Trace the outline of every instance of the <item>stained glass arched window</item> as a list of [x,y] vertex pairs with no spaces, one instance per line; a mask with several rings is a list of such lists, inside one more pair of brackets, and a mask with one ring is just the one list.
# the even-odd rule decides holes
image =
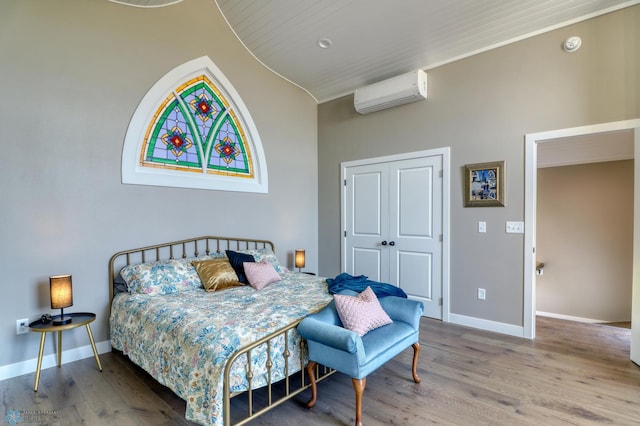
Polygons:
[[268,192],[266,162],[257,130],[246,107],[235,90],[221,72],[208,57],[202,57],[175,68],[156,83],[145,96],[134,114],[127,133],[123,152],[122,175],[123,183],[254,192]]

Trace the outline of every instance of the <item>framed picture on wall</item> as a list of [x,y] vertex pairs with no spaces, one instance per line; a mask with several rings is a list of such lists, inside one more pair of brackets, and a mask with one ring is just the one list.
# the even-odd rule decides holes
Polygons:
[[481,207],[504,206],[504,185],[505,161],[499,161],[497,162],[492,162],[472,164],[465,165],[464,202],[464,207]]

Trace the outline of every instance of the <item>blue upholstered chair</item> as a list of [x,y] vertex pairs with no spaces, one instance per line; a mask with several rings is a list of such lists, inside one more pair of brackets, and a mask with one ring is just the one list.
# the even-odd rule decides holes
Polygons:
[[[413,380],[418,384],[421,380],[417,374],[417,364],[420,350],[419,341],[419,323],[423,308],[423,303],[417,301],[393,296],[379,298],[381,305],[393,322],[371,331],[361,337],[356,333],[343,328],[333,301],[320,311],[303,319],[298,326],[298,333],[307,340],[309,355],[309,362],[306,369],[310,379],[312,391],[312,399],[306,404],[309,409],[315,405],[317,394],[315,368],[318,363],[351,377],[356,396],[356,425],[362,425],[362,398],[366,383],[366,376],[410,346],[414,349],[412,369]],[[355,292],[345,291],[340,294],[356,295]]]

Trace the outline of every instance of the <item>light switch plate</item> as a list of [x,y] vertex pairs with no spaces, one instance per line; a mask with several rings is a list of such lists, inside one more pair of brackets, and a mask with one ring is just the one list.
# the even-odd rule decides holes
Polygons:
[[506,229],[506,233],[517,233],[521,234],[524,233],[524,222],[516,221],[507,221],[505,231]]
[[486,300],[486,290],[483,288],[478,288],[477,291],[477,296],[479,300]]
[[486,222],[482,221],[479,221],[478,224],[478,232],[481,233],[486,233]]

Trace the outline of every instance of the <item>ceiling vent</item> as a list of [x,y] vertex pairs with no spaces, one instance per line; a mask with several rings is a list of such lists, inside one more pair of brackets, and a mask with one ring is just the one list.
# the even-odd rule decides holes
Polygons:
[[357,112],[361,114],[365,114],[393,107],[404,104],[423,100],[427,98],[427,74],[421,70],[418,70],[363,87],[356,90],[354,96],[354,105]]

